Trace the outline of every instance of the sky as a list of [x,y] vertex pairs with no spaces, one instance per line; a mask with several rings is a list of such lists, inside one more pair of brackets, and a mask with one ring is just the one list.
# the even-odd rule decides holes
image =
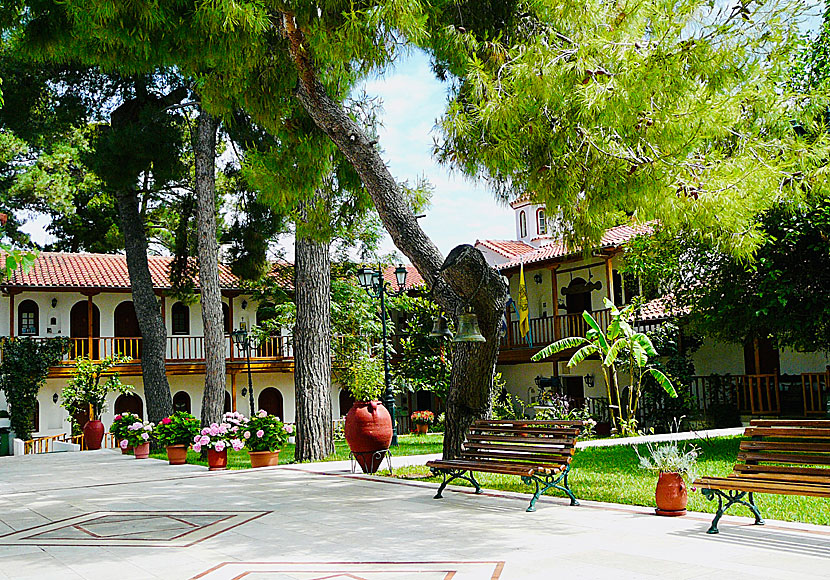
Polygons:
[[[383,157],[397,181],[408,180],[412,184],[423,175],[434,187],[432,203],[419,223],[445,255],[457,245],[465,243],[474,244],[477,239],[511,239],[515,237],[512,209],[498,202],[483,186],[475,184],[433,161],[432,151],[435,122],[442,114],[446,101],[446,87],[435,78],[431,71],[428,58],[422,52],[413,52],[396,63],[395,67],[383,76],[366,82],[364,89],[369,96],[378,97],[382,104],[379,142],[384,151]],[[41,244],[52,241],[44,230],[48,223],[44,217],[33,217],[22,229],[31,234],[34,241]],[[286,258],[293,259],[293,237],[287,235],[280,240]],[[378,253],[384,255],[397,251],[387,234]]]

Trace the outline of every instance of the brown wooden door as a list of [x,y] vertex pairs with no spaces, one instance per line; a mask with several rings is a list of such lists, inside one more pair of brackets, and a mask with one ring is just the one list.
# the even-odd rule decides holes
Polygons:
[[273,387],[268,387],[259,394],[258,401],[258,409],[264,409],[269,415],[273,415],[280,418],[280,420],[284,420],[283,409],[283,397],[279,390]]
[[[587,292],[569,293],[565,295],[567,314],[578,314],[585,311],[591,311],[591,292]],[[575,278],[569,283],[569,288],[580,286],[584,286],[586,283],[584,279],[580,278]]]
[[114,337],[122,337],[128,340],[116,340],[114,347],[115,352],[129,356],[134,359],[139,360],[141,357],[142,345],[140,339],[141,335],[136,313],[132,301],[121,302],[115,309],[114,314]]
[[[744,348],[745,370],[746,374],[777,374],[780,368],[780,359],[779,350],[775,348],[771,340],[767,338],[763,338],[746,344]],[[758,363],[756,368],[756,359]]]
[[[72,308],[70,314],[70,338],[88,338],[90,328],[88,314],[88,301],[79,301]],[[71,354],[74,359],[80,356],[90,356],[88,341],[73,341],[73,346]],[[97,306],[93,304],[92,337],[95,338],[100,337],[100,312]],[[98,340],[94,340],[91,357],[94,359],[99,359],[99,349]]]
[[115,414],[120,414],[126,412],[134,413],[143,419],[143,402],[140,396],[133,393],[129,394],[122,394],[115,400],[114,409]]

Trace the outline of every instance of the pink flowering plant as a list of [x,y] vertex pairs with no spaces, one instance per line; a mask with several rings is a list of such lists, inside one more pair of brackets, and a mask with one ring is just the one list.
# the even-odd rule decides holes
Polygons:
[[136,447],[145,443],[149,443],[153,435],[154,423],[138,420],[133,423],[128,425],[124,437],[119,444],[123,450],[130,446]]
[[200,432],[200,420],[189,413],[181,411],[163,419],[160,422],[155,428],[154,435],[159,444],[164,447],[174,445],[189,445]]
[[287,426],[283,424],[279,417],[268,415],[266,411],[260,410],[256,415],[249,419],[246,427],[242,434],[243,439],[245,446],[248,450],[253,452],[270,451],[278,451],[282,445],[286,443],[289,434],[293,433],[293,426]]
[[141,421],[141,417],[135,414],[128,412],[116,414],[110,427],[109,431],[119,443],[126,438],[127,430],[128,426]]
[[432,425],[435,419],[434,414],[428,410],[418,411],[411,414],[410,418],[413,423],[417,425]]
[[192,449],[197,452],[201,452],[203,448],[210,449],[220,452],[227,449],[240,450],[244,447],[244,443],[241,438],[243,431],[243,426],[249,421],[242,414],[234,412],[225,414],[221,423],[213,423],[208,427],[202,428],[200,432],[193,437]]

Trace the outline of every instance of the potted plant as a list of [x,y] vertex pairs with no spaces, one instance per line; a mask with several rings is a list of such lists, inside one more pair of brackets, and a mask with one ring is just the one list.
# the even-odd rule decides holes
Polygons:
[[241,434],[239,425],[229,423],[223,420],[222,424],[213,423],[208,427],[202,428],[199,434],[194,436],[192,446],[194,451],[201,452],[202,448],[207,449],[209,471],[227,469],[227,453],[229,446],[236,450],[241,450],[245,445],[240,438]]
[[392,424],[391,415],[379,400],[384,388],[383,371],[382,364],[379,359],[362,354],[348,367],[348,372],[344,374],[345,382],[355,401],[345,418],[344,434],[348,445],[356,461],[364,473],[375,473],[379,467],[387,452],[392,438]]
[[[130,357],[121,354],[108,357],[98,362],[93,362],[90,358],[81,356],[76,361],[76,368],[74,374],[62,391],[62,405],[72,417],[89,410],[89,419],[83,427],[84,439],[87,449],[92,450],[100,449],[105,430],[102,422],[98,418],[105,409],[107,396],[114,392],[125,394],[133,392],[133,387],[122,383],[118,372],[110,372],[111,367],[130,361]],[[109,372],[109,378],[102,384],[101,379]]]
[[188,412],[179,411],[163,419],[155,428],[154,435],[159,444],[167,449],[168,460],[170,465],[177,465],[186,464],[188,446],[200,432],[200,421]]
[[118,443],[122,453],[125,454],[132,449],[131,445],[125,448],[120,447],[120,442],[126,438],[127,434],[128,426],[140,421],[142,420],[138,415],[128,412],[123,412],[125,413],[115,415],[109,431],[113,436],[114,440]]
[[635,449],[638,455],[640,467],[658,473],[658,480],[656,488],[656,514],[663,516],[681,516],[686,514],[686,508],[688,500],[688,494],[684,476],[694,481],[697,458],[700,452],[698,448],[693,445],[682,448],[675,442],[655,444],[646,444],[648,454],[640,455],[639,450]]
[[150,445],[154,424],[152,423],[139,420],[127,426],[125,437],[118,443],[123,450],[130,446],[133,447],[135,459],[145,459],[149,457]]
[[434,414],[428,410],[416,411],[411,414],[410,418],[416,429],[416,434],[427,434],[429,426],[433,424],[435,419]]
[[288,435],[284,425],[277,416],[268,415],[266,411],[260,410],[258,414],[249,419],[243,433],[244,444],[248,449],[252,468],[277,465],[280,447],[286,443]]

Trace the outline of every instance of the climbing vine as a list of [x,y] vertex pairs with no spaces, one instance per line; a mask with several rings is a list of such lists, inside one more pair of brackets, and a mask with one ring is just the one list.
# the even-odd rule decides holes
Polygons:
[[44,341],[39,341],[28,338],[18,338],[5,341],[2,346],[3,356],[0,366],[0,388],[4,392],[9,408],[11,426],[18,438],[29,439],[34,428],[33,421],[37,403],[37,394],[47,377],[50,367],[58,363],[69,346],[69,339],[57,338]]

